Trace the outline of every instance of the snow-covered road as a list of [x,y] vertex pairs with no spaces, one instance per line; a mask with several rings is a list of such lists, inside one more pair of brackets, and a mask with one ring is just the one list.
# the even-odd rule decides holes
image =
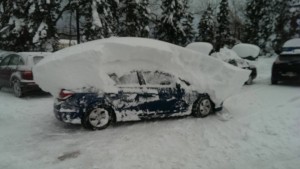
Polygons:
[[228,99],[224,104],[229,113],[224,121],[223,116],[214,115],[201,119],[191,117],[178,119],[120,124],[101,131],[92,132],[83,129],[79,126],[65,125],[56,120],[52,112],[52,97],[47,95],[26,97],[22,99],[15,98],[9,89],[0,90],[0,169],[111,169],[226,169],[298,169],[300,165],[300,85],[270,85],[270,72],[271,64],[274,58],[269,59],[260,59],[258,66],[259,75],[252,86],[244,86],[239,94]]

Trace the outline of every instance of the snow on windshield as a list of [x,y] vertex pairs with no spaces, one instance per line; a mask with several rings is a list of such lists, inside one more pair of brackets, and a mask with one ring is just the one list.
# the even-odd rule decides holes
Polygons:
[[241,68],[249,67],[249,63],[244,59],[240,58],[234,51],[229,49],[225,47],[221,49],[220,48],[220,52],[216,52],[211,55],[216,58],[225,61],[223,62],[231,63],[236,66],[237,66]]
[[197,53],[187,49],[167,43],[155,40],[139,38],[111,38],[89,42],[64,49],[55,53],[50,57],[44,59],[33,69],[35,80],[43,90],[51,92],[56,97],[61,89],[72,89],[76,90],[91,87],[98,89],[99,92],[116,92],[115,81],[107,75],[114,73],[117,77],[121,77],[125,72],[129,72],[133,70],[143,70],[154,71],[158,70],[164,72],[170,73],[175,76],[180,77],[189,82],[194,89],[209,93],[212,99],[216,104],[220,104],[226,98],[237,92],[248,78],[250,71],[243,70],[229,65],[206,55]]

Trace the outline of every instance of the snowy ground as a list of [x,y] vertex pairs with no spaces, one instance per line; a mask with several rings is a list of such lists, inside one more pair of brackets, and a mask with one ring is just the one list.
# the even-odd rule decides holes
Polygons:
[[244,86],[241,93],[225,101],[225,106],[228,110],[230,118],[225,121],[221,116],[213,115],[203,119],[189,118],[144,122],[140,122],[121,124],[114,126],[102,131],[93,132],[84,130],[79,126],[72,126],[63,124],[56,120],[52,112],[52,97],[47,95],[36,95],[21,99],[15,98],[9,89],[1,89],[0,95],[0,169],[62,169],[121,169],[201,169],[287,169],[298,169],[300,165],[300,98],[299,85],[270,85],[270,74],[271,64],[274,59],[261,59],[258,64],[259,75],[252,86]]

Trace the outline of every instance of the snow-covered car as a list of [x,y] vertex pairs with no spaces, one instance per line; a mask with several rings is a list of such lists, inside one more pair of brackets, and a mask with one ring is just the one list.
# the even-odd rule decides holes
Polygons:
[[220,110],[225,99],[237,92],[251,72],[234,67],[216,59],[209,57],[175,45],[155,40],[139,38],[109,38],[85,43],[61,50],[55,53],[49,58],[42,60],[34,69],[35,79],[42,89],[51,93],[56,99],[54,106],[54,111],[57,118],[62,121],[68,123],[81,123],[83,127],[90,129],[103,129],[113,122],[127,121],[178,116],[184,116],[192,114],[197,117],[204,117],[215,111]]
[[35,53],[20,53],[6,52],[1,55],[3,58],[1,62],[0,63],[0,88],[5,87],[9,87],[13,88],[14,93],[16,97],[21,97],[25,94],[32,91],[36,91],[40,90],[39,86],[33,81],[32,67],[42,59],[44,58],[45,54],[46,53],[33,52]]
[[300,38],[295,38],[297,39],[292,39],[284,43],[282,50],[277,58],[274,62],[272,68],[271,84],[276,84],[281,81],[290,80],[300,80]]
[[260,52],[260,48],[258,46],[251,44],[242,43],[235,45],[232,49],[238,56],[244,59],[246,59],[252,61],[257,60]]
[[242,69],[246,69],[251,71],[251,73],[249,76],[249,77],[245,83],[245,84],[249,85],[253,83],[253,81],[257,76],[257,70],[256,66],[252,64],[248,61],[247,60],[240,57],[232,50],[229,49],[225,47],[221,49],[219,50],[221,51],[213,53],[212,56],[230,64],[240,68]]
[[205,42],[193,42],[186,46],[187,49],[190,49],[204,54],[209,55],[213,52],[213,45],[211,43]]

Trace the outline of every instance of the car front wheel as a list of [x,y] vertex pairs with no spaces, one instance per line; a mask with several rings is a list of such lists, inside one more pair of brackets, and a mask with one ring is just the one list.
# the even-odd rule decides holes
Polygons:
[[84,128],[92,130],[99,130],[107,128],[110,124],[112,120],[112,113],[110,109],[105,106],[100,106],[93,108],[85,114],[82,120],[82,124]]
[[207,116],[211,113],[213,112],[213,105],[211,101],[207,95],[203,95],[201,96],[200,96],[194,104],[193,107],[192,111],[192,115],[196,117],[200,117],[203,118]]
[[15,96],[20,98],[21,96],[22,98],[23,94],[20,81],[16,79],[17,80],[14,80],[12,84],[14,93]]

